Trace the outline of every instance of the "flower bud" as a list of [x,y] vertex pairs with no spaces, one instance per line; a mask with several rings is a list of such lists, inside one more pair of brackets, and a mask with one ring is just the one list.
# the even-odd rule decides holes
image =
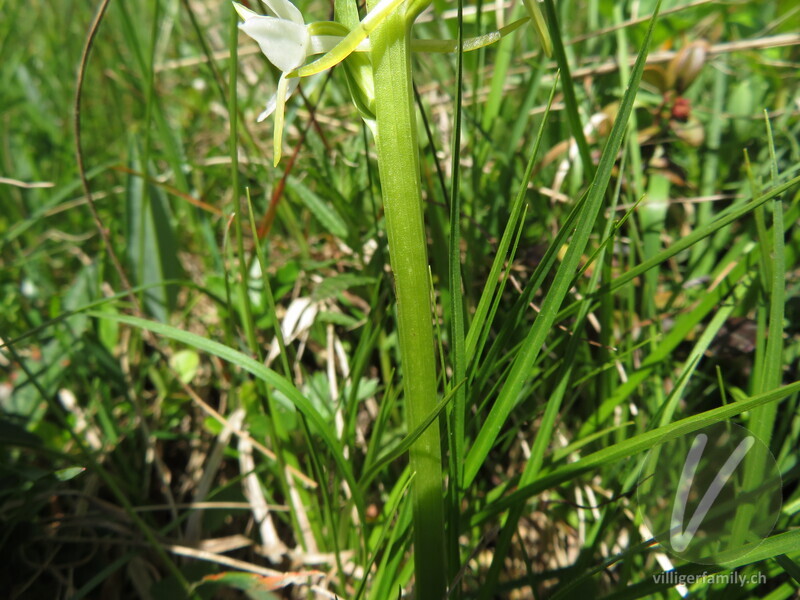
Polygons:
[[703,40],[700,40],[689,44],[681,49],[668,65],[667,70],[667,80],[674,83],[674,88],[680,95],[687,89],[696,78],[702,69],[705,63],[709,48],[709,44]]

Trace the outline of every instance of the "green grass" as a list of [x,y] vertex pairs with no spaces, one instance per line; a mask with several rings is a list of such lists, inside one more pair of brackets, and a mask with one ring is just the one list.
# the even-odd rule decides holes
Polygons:
[[[657,581],[666,556],[679,574],[764,575],[765,583],[703,579],[688,587],[701,598],[793,598],[800,591],[799,471],[800,243],[800,87],[797,82],[799,12],[790,2],[663,2],[655,22],[656,0],[628,4],[604,0],[544,1],[554,57],[544,57],[533,28],[526,24],[493,45],[467,53],[416,53],[413,59],[421,183],[430,270],[414,273],[422,293],[431,290],[436,395],[407,423],[410,358],[402,358],[382,191],[374,140],[349,91],[366,58],[304,80],[288,104],[282,161],[272,167],[272,121],[255,122],[279,75],[237,27],[229,2],[110,3],[97,31],[85,70],[80,109],[81,147],[88,185],[110,247],[94,222],[77,167],[74,126],[76,77],[96,5],[0,2],[0,303],[0,577],[11,598],[335,597],[353,599],[439,596],[413,587],[422,562],[442,570],[452,598],[680,598],[675,585]],[[767,541],[746,539],[752,513],[739,512],[733,528],[754,550],[723,566],[687,563],[649,542],[637,509],[637,479],[646,451],[714,423],[743,425],[763,440],[775,457],[783,482],[783,506]],[[436,3],[413,27],[416,38],[465,40],[497,30],[496,11],[487,4]],[[411,472],[408,449],[441,440],[443,531],[415,537],[414,490],[431,472]],[[669,64],[676,54],[705,39],[709,50],[695,78]],[[300,1],[306,21],[332,19],[331,4]],[[746,461],[739,485],[759,482],[759,457]],[[415,567],[414,544],[439,537],[444,549],[427,548]],[[352,27],[352,6],[340,0],[338,21]],[[504,26],[525,15],[523,4],[504,13]]]

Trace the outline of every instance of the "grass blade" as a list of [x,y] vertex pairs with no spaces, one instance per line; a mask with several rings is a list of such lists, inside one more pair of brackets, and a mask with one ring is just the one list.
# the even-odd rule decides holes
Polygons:
[[[646,60],[647,52],[660,5],[659,0],[641,51],[633,68],[630,82],[620,105],[619,112],[602,155],[584,207],[578,219],[577,226],[566,254],[542,305],[541,311],[530,330],[522,347],[513,364],[511,372],[466,459],[464,483],[468,485],[473,481],[512,409],[518,400],[519,393],[526,381],[531,368],[558,313],[558,309],[565,298],[584,249],[587,244],[601,206],[622,141]],[[559,45],[554,38],[554,46]]]

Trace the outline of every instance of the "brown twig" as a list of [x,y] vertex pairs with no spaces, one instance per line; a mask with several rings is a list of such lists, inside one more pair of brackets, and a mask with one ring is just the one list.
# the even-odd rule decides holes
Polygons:
[[[302,147],[313,124],[319,133],[327,149],[329,144],[323,135],[316,118],[316,112],[319,105],[319,99],[315,105],[310,105],[304,94],[303,97],[310,114],[310,120],[300,132],[300,138],[295,146],[293,151],[287,162],[282,176],[274,188],[267,211],[261,219],[257,229],[258,239],[263,240],[268,236],[277,213],[277,208],[284,193],[287,180],[290,175]],[[322,86],[323,92],[331,78],[334,69],[330,69]]]
[[78,70],[74,106],[74,125],[76,156],[78,169],[87,204],[105,245],[107,252],[132,303],[136,308],[138,313],[142,312],[138,299],[131,291],[131,286],[117,255],[112,246],[109,233],[102,223],[93,198],[86,171],[82,146],[81,125],[82,93],[89,56],[96,36],[110,0],[102,0],[91,26],[81,57]]
[[[91,24],[78,68],[74,106],[74,124],[76,155],[78,169],[87,204],[89,208],[96,226],[103,240],[104,246],[119,277],[123,289],[130,301],[137,315],[144,318],[144,312],[138,297],[132,291],[132,287],[121,263],[112,245],[109,232],[103,225],[96,207],[87,175],[82,145],[81,125],[82,107],[82,94],[88,62],[92,47],[100,26],[109,4],[110,0],[102,0],[94,19]],[[162,479],[164,491],[168,501],[174,505],[175,502],[168,484],[167,469],[161,460],[153,453],[155,457],[155,465]],[[137,413],[141,418],[145,439],[150,444],[149,428],[143,416],[143,412],[139,403],[132,399],[132,403]],[[146,331],[145,337],[152,346],[158,349],[158,345],[153,335]]]
[[151,184],[159,187],[171,194],[184,200],[190,204],[218,217],[222,216],[222,211],[218,208],[209,204],[201,199],[196,198],[187,193],[185,193],[175,187],[157,179],[145,173],[120,165],[112,166],[113,170],[139,177]]

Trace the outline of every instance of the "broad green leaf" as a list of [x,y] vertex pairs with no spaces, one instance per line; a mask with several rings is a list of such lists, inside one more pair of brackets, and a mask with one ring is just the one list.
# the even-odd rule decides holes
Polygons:
[[345,273],[343,274],[326,278],[316,287],[312,293],[312,299],[316,301],[333,297],[344,291],[354,287],[374,285],[376,278],[367,276],[358,275],[351,273]]
[[348,236],[348,229],[344,220],[334,207],[323,199],[317,194],[311,190],[301,181],[293,177],[289,177],[287,188],[290,194],[296,198],[309,210],[311,214],[329,233],[342,240],[346,240]]
[[[172,214],[166,197],[160,187],[144,181],[141,177],[131,174],[128,178],[126,189],[127,229],[127,256],[136,283],[141,285],[158,284],[166,280],[179,278],[182,270],[178,258],[178,244],[172,224]],[[143,294],[144,304],[148,312],[161,321],[166,322],[170,313],[174,309],[177,292],[177,287],[173,285],[162,285],[147,289]],[[140,162],[136,144],[132,143],[130,147],[131,156],[130,169],[134,172],[147,172]]]

